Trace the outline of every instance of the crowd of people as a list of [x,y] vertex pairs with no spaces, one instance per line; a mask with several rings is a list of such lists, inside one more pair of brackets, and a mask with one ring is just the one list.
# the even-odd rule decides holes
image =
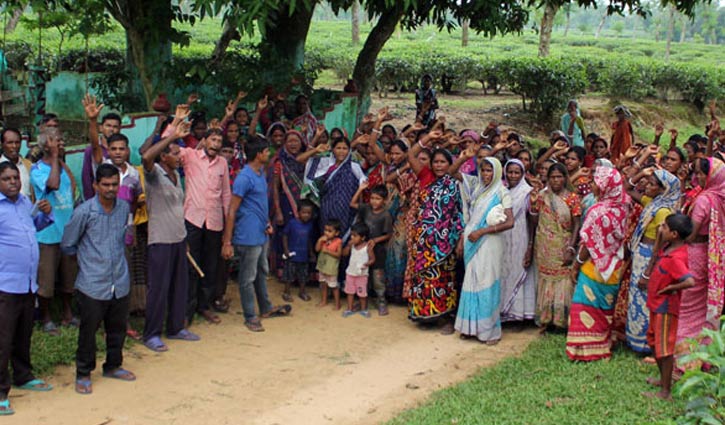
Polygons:
[[[364,117],[351,136],[342,128],[327,129],[316,119],[304,94],[288,106],[283,95],[267,93],[252,112],[238,106],[245,93],[230,101],[221,120],[190,111],[196,97],[160,115],[156,128],[140,148],[141,164],[129,164],[130,145],[117,114],[100,115],[104,106],[88,95],[82,102],[89,122],[90,143],[84,154],[81,187],[64,161],[64,144],[57,117],[48,114],[41,125],[34,162],[20,157],[21,133],[11,128],[3,130],[0,170],[0,247],[19,252],[0,259],[0,415],[13,413],[7,397],[11,383],[27,390],[48,391],[52,386],[31,374],[30,339],[37,300],[42,332],[58,333],[49,308],[57,292],[62,304],[60,326],[79,326],[75,390],[89,395],[96,356],[95,333],[103,322],[107,347],[102,376],[133,381],[136,375],[122,367],[124,338],[138,338],[155,353],[170,350],[162,338],[197,342],[201,337],[189,330],[196,314],[213,324],[229,309],[226,284],[235,272],[245,325],[252,332],[264,331],[262,319],[290,314],[294,298],[310,302],[310,284],[319,285],[319,307],[341,310],[342,317],[371,317],[371,304],[380,316],[389,315],[388,303],[408,306],[408,318],[421,326],[441,326],[441,332],[493,345],[502,339],[502,323],[534,320],[542,333],[559,328],[567,333],[566,354],[574,361],[609,359],[614,345],[620,341],[658,363],[663,377],[650,382],[663,388],[654,395],[668,399],[672,375],[700,364],[676,362],[704,328],[716,328],[722,311],[725,282],[725,167],[722,154],[725,142],[713,104],[705,135],[692,135],[681,149],[672,128],[668,147],[659,145],[665,126],[656,125],[654,141],[636,141],[628,109],[618,105],[610,137],[588,132],[577,101],[570,101],[548,147],[530,151],[522,135],[491,122],[482,130],[450,128],[440,115],[432,80],[426,76],[416,95],[416,118],[399,131],[388,122],[393,118],[386,107]],[[283,282],[283,304],[273,304],[268,293],[268,275]],[[144,312],[144,329],[139,335],[128,324],[129,312]]]

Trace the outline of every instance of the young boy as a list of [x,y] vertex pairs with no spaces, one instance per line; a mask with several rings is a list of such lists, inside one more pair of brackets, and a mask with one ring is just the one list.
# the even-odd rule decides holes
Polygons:
[[385,297],[386,284],[384,271],[387,243],[392,235],[392,216],[385,208],[385,201],[388,195],[387,189],[383,186],[376,186],[371,189],[369,204],[359,204],[359,198],[368,185],[365,181],[352,198],[351,207],[358,210],[357,217],[357,222],[366,224],[370,232],[369,245],[374,248],[375,262],[370,269],[369,282],[375,292],[378,302],[378,312],[380,316],[388,315],[388,310]]
[[680,304],[680,291],[687,288],[694,286],[694,280],[688,269],[688,250],[684,240],[693,232],[693,223],[688,216],[681,214],[672,214],[666,218],[665,222],[660,226],[658,233],[658,243],[665,245],[664,249],[660,251],[653,268],[652,261],[649,270],[643,276],[644,283],[648,281],[647,307],[650,311],[650,323],[647,335],[647,339],[656,359],[660,372],[661,380],[650,378],[646,381],[655,386],[661,386],[661,390],[655,394],[649,393],[643,393],[649,397],[655,396],[667,400],[672,400],[670,395],[674,362],[674,350]]
[[375,256],[373,248],[368,242],[369,232],[368,226],[363,223],[357,223],[351,227],[350,240],[343,251],[343,255],[349,256],[349,264],[346,270],[346,278],[344,291],[347,295],[347,308],[341,315],[346,318],[354,314],[353,307],[354,296],[357,294],[360,300],[361,307],[360,314],[366,318],[370,318],[370,314],[368,310],[367,303],[368,270],[375,262]]
[[327,305],[328,297],[328,287],[333,293],[336,311],[341,308],[340,295],[339,287],[337,278],[340,258],[342,254],[342,239],[339,237],[341,224],[338,220],[333,219],[324,225],[323,234],[316,243],[315,250],[318,254],[317,263],[321,293],[321,300],[317,307],[323,307]]
[[299,202],[298,211],[299,218],[291,218],[283,229],[282,238],[282,242],[285,262],[283,279],[285,283],[285,288],[282,298],[287,302],[291,302],[292,298],[290,294],[291,284],[297,281],[300,287],[299,296],[303,301],[309,301],[311,298],[306,292],[305,288],[309,277],[308,268],[310,262],[314,261],[314,255],[311,244],[312,240],[311,236],[312,232],[312,219],[314,210],[313,204],[309,201],[303,200]]

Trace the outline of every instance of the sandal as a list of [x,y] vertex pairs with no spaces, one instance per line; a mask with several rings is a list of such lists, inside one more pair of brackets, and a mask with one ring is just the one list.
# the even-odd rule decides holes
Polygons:
[[134,340],[138,341],[142,338],[140,333],[132,328],[128,327],[127,326],[126,334],[128,337]]
[[299,295],[299,299],[300,297],[303,301],[307,301],[306,302],[311,300],[311,296],[309,295],[305,292],[300,292]]
[[155,352],[165,352],[169,350],[168,346],[166,346],[158,336],[154,337],[153,337],[148,340],[144,342],[144,346]]
[[174,335],[167,335],[168,340],[169,339],[175,340],[194,341],[198,341],[202,338],[196,334],[191,332],[186,329],[182,329],[181,331]]
[[268,312],[260,316],[264,318],[278,317],[287,316],[291,312],[292,308],[288,303],[283,305],[274,307]]
[[6,416],[12,415],[16,412],[10,407],[10,404],[9,399],[5,398],[7,399],[0,401],[0,415],[8,415]]
[[289,293],[285,292],[282,295],[282,299],[286,302],[293,302],[293,298]]
[[224,300],[215,300],[212,304],[212,309],[220,313],[226,313],[229,311],[230,307],[229,303],[228,303]]
[[254,319],[254,320],[245,321],[244,323],[245,325],[250,331],[255,332],[264,332],[265,329],[263,327],[261,323],[258,319]]
[[92,385],[90,377],[85,377],[81,378],[76,378],[75,391],[80,394],[87,395],[92,393]]
[[52,336],[58,336],[60,335],[60,331],[55,324],[51,321],[43,323],[42,327],[42,331]]
[[25,390],[44,392],[49,391],[53,389],[53,386],[40,379],[35,378],[21,385],[16,387],[23,390]]
[[65,320],[61,321],[61,326],[66,327],[71,327],[78,328],[80,325],[80,319],[77,317],[73,317],[69,320]]
[[208,322],[212,324],[217,324],[221,323],[221,319],[219,317],[208,310],[205,310],[198,313]]
[[136,377],[133,373],[120,367],[108,372],[103,372],[103,376],[109,378],[116,379],[124,381],[135,381]]

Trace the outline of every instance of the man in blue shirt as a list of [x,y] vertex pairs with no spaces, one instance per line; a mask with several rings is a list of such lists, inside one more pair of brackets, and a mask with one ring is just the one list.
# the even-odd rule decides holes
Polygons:
[[36,231],[41,230],[52,223],[50,203],[46,200],[39,201],[36,207],[41,213],[34,214],[30,211],[34,209],[30,201],[21,192],[21,183],[19,171],[16,165],[10,162],[0,163],[0,251],[13,254],[0,256],[0,338],[0,415],[9,415],[14,413],[10,406],[8,398],[11,382],[8,364],[12,362],[14,384],[24,389],[40,391],[47,391],[53,388],[41,380],[34,377],[31,371],[30,348],[33,325],[34,295],[38,288],[36,282],[39,253],[36,237]]
[[106,335],[106,361],[103,366],[103,376],[128,381],[135,381],[135,375],[121,367],[123,358],[122,351],[126,335],[130,282],[125,253],[124,241],[130,208],[127,202],[118,202],[117,198],[120,182],[120,175],[117,168],[109,164],[102,164],[97,168],[94,188],[97,194],[77,208],[66,226],[61,245],[64,254],[77,254],[79,262],[79,272],[76,282],[76,294],[80,312],[78,347],[76,355],[76,392],[89,395],[92,391],[90,376],[96,365],[96,352],[95,333],[103,321]]
[[266,279],[269,272],[266,249],[268,236],[272,234],[272,227],[269,221],[269,211],[268,190],[264,169],[269,160],[270,153],[268,143],[260,138],[252,138],[246,146],[246,154],[249,162],[235,179],[232,190],[232,198],[224,229],[222,254],[225,259],[230,259],[235,251],[239,259],[239,269],[238,278],[241,302],[245,319],[245,325],[250,331],[257,332],[265,331],[255,310],[255,297],[259,308],[259,314],[264,318],[288,314],[291,310],[291,305],[273,306],[270,302],[267,289]]
[[38,233],[37,238],[40,248],[40,256],[38,270],[38,298],[44,331],[53,334],[58,334],[57,329],[51,318],[49,306],[54,296],[56,277],[58,277],[60,294],[63,302],[62,321],[64,325],[78,325],[72,316],[71,305],[73,286],[77,271],[76,258],[61,254],[60,245],[64,228],[72,214],[74,202],[74,183],[63,162],[64,146],[62,137],[56,128],[48,128],[38,136],[38,144],[43,153],[43,157],[31,167],[30,178],[37,200],[46,200],[51,204],[55,222]]

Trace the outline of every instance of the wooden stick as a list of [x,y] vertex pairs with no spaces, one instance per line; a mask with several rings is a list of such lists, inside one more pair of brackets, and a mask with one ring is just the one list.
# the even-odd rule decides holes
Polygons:
[[187,251],[187,257],[190,263],[195,270],[201,278],[205,278],[205,275],[195,260],[190,253],[190,252]]

